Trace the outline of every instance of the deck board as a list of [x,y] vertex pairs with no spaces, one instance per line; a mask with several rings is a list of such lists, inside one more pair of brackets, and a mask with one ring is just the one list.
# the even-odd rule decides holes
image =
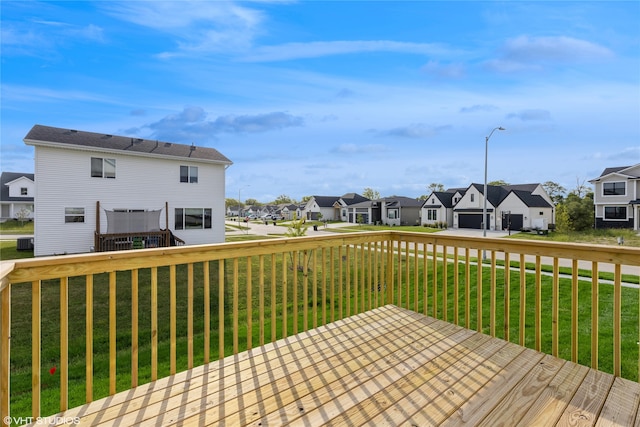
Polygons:
[[385,306],[290,337],[66,411],[60,417],[79,417],[82,425],[120,426],[137,425],[148,426],[167,425],[194,426],[211,425],[292,426],[349,425],[392,426],[401,425],[512,426],[639,425],[640,385],[529,349],[394,306]]

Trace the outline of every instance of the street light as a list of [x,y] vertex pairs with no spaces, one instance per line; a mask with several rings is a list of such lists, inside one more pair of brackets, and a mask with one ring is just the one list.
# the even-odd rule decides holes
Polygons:
[[[486,215],[487,213],[487,169],[488,147],[488,143],[490,138],[495,131],[498,130],[502,131],[505,130],[503,127],[495,127],[487,137],[486,135],[485,144],[485,156],[484,175],[484,179],[483,212],[482,216],[483,230],[483,237],[486,237],[487,225]],[[486,252],[484,257],[486,259]]]
[[[241,189],[245,188],[250,186],[251,185],[246,185],[238,188],[238,224],[240,227],[240,220],[241,202]],[[248,229],[247,232],[248,234]]]

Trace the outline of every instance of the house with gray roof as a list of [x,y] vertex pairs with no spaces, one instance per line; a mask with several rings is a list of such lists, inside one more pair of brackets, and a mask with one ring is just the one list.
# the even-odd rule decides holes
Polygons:
[[[487,214],[486,218],[488,230],[514,230],[540,228],[545,228],[555,222],[555,210],[553,202],[541,184],[519,184],[515,185],[487,185]],[[482,215],[484,207],[484,185],[473,183],[467,188],[462,196],[452,208],[453,216],[453,228],[466,228],[483,229]]]
[[640,230],[640,163],[634,165],[605,168],[600,176],[589,181],[594,187],[595,223],[595,228],[631,228],[635,230]]
[[373,200],[369,200],[353,204],[347,208],[348,214],[348,222],[365,224],[404,225],[418,225],[420,222],[420,209],[424,201],[402,196],[391,196]]
[[0,221],[5,221],[9,219],[33,219],[35,186],[35,179],[33,173],[2,172],[0,175]]
[[[162,230],[170,230],[175,236],[188,244],[224,242],[225,191],[225,169],[233,163],[215,148],[77,130],[35,125],[24,138],[25,144],[35,147],[35,175],[39,177],[34,196],[35,212],[34,252],[35,256],[86,252],[103,249],[95,247],[95,236],[101,234],[123,234]],[[144,247],[145,242],[137,242],[137,247]]]
[[306,219],[311,220],[323,219],[324,220],[348,221],[347,214],[347,208],[352,205],[369,200],[369,199],[356,193],[347,193],[341,196],[311,196],[305,205],[304,212]]

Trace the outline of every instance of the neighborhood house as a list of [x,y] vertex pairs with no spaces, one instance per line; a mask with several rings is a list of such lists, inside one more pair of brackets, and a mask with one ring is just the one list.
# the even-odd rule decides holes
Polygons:
[[589,181],[594,187],[595,223],[595,228],[632,228],[640,231],[640,163],[632,166],[612,167],[605,169],[599,177]]
[[29,220],[33,219],[34,203],[35,183],[34,174],[26,173],[3,172],[0,176],[0,221],[11,219]]
[[[225,189],[225,169],[233,163],[216,149],[190,145],[35,125],[24,139],[25,144],[35,146],[35,174],[38,178],[38,184],[35,188],[35,205],[34,254],[38,256],[167,245],[176,242],[191,244],[224,242]],[[171,240],[159,240],[163,232],[170,233]]]

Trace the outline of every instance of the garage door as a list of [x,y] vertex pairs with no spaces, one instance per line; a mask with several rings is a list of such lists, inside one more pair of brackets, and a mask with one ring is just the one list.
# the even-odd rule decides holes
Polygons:
[[463,228],[482,229],[482,214],[459,214],[458,219],[458,227]]
[[509,214],[510,222],[510,229],[513,230],[521,230],[523,226],[523,215],[521,214],[511,214],[510,216]]

